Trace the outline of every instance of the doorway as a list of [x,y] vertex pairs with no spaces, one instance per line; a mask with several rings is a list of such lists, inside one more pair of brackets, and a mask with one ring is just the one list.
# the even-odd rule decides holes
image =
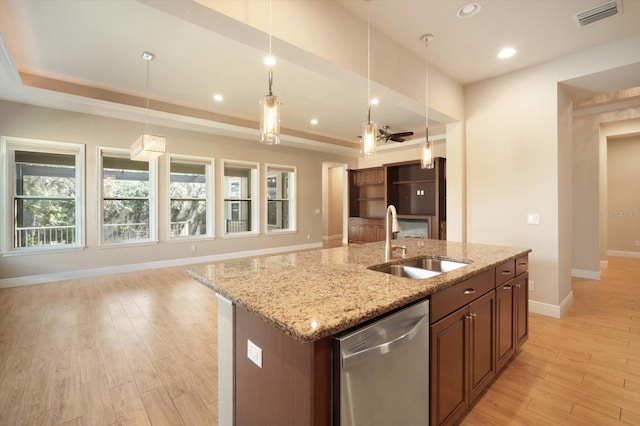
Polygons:
[[348,177],[347,175],[348,165],[344,163],[327,162],[323,162],[322,169],[322,196],[323,248],[328,248],[341,246],[347,244],[348,234]]

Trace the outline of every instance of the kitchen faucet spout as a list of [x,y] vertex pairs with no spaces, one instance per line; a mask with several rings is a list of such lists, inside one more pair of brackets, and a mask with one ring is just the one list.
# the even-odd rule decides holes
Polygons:
[[391,260],[393,256],[393,251],[397,249],[402,251],[402,257],[406,256],[406,246],[396,246],[391,243],[391,241],[393,238],[393,232],[399,232],[399,225],[397,219],[397,213],[396,209],[394,205],[390,204],[387,208],[385,218],[385,261]]

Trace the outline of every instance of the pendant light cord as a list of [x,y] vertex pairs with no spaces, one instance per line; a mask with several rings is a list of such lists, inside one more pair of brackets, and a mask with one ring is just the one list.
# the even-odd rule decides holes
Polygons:
[[[271,59],[272,57],[272,0],[269,0],[269,39],[268,54]],[[273,75],[272,70],[272,66],[270,66],[269,71],[269,77],[268,84],[269,96],[273,95],[272,91]]]
[[150,66],[151,59],[147,60],[146,82],[145,84],[146,100],[146,120],[145,133],[149,133],[149,117],[150,119],[149,108],[150,103],[149,96],[149,86]]
[[370,104],[371,100],[371,92],[370,88],[371,82],[371,44],[370,21],[370,3],[368,0],[367,5],[367,97],[368,115],[367,119],[369,124],[371,123],[370,114],[371,108]]

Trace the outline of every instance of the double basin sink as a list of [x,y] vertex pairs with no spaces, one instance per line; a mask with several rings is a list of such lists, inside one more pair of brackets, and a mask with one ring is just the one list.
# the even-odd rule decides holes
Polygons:
[[397,276],[413,279],[425,279],[433,277],[445,272],[449,272],[468,265],[467,263],[429,257],[411,259],[403,262],[387,265],[371,267],[369,269]]

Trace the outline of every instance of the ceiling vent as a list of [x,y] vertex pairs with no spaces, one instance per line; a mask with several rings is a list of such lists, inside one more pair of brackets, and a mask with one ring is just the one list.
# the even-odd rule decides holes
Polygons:
[[575,15],[576,27],[581,28],[602,20],[616,15],[622,13],[621,0],[612,0],[588,10],[581,12]]

